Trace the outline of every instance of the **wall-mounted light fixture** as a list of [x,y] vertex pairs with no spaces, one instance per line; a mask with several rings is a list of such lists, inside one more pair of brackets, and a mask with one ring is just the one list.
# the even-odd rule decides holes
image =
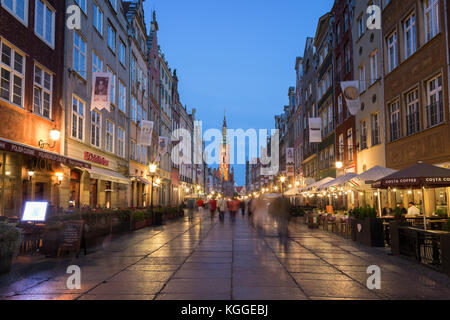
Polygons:
[[57,178],[57,179],[60,186],[64,178],[64,174],[61,172],[56,172],[55,175]]
[[29,181],[33,180],[32,179],[35,174],[35,172],[30,170],[28,172]]
[[60,139],[61,133],[60,131],[56,129],[56,127],[50,131],[50,139],[53,141],[53,145],[52,145],[44,140],[43,139],[39,140],[39,146],[41,149],[45,149],[47,147],[52,149],[53,148],[56,146],[56,141],[58,141]]

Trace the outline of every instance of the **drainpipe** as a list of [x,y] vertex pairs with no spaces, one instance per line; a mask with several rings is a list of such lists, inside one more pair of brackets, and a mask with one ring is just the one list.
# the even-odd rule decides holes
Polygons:
[[[448,6],[448,1],[446,0],[442,2],[444,2],[444,16],[445,26],[446,44],[447,50],[446,54],[447,60],[447,73],[448,83],[450,83],[450,49],[449,44],[450,46],[449,40],[449,36],[448,32],[449,28],[449,23],[447,14]],[[450,103],[450,90],[448,90],[449,100],[449,105]],[[449,120],[447,118],[447,124]],[[449,110],[450,112],[450,108],[449,106]]]
[[[382,101],[382,113],[384,118],[382,122],[383,124],[384,122],[383,138],[384,148],[385,166],[387,167],[387,154],[386,150],[387,146],[386,147],[387,139],[387,127],[388,120],[385,103],[384,80],[385,80],[384,65],[385,64],[384,57],[384,39],[383,30],[381,27],[380,34],[380,47],[381,53],[380,51],[381,63],[381,70],[380,74],[381,78],[381,85],[382,91],[381,89]],[[382,11],[382,1],[378,0],[378,4]],[[380,20],[381,26],[382,24],[382,15],[381,13]]]

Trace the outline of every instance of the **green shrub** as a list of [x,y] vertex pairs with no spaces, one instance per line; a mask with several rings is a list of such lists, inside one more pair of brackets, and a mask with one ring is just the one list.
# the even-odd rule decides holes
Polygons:
[[447,213],[442,209],[436,209],[435,214],[441,218],[445,218],[447,217]]
[[444,227],[446,231],[450,232],[450,220],[447,220],[447,221]]
[[133,221],[135,222],[139,222],[144,221],[146,217],[145,218],[145,213],[143,211],[139,211],[137,210],[133,212]]

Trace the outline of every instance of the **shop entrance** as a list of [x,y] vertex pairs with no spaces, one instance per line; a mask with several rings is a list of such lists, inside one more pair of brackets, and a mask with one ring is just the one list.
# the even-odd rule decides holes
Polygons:
[[70,193],[69,206],[72,207],[80,208],[80,188],[81,172],[78,170],[71,170],[70,185]]
[[90,186],[90,207],[93,209],[97,208],[98,201],[97,198],[98,182],[99,181],[95,179],[91,179]]

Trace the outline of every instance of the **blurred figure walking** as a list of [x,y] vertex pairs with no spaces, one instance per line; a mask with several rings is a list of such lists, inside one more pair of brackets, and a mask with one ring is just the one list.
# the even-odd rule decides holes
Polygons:
[[221,198],[222,199],[219,199],[218,207],[219,211],[219,218],[222,223],[224,220],[224,215],[227,210],[227,203],[225,199]]
[[211,220],[215,219],[214,218],[215,213],[217,209],[217,203],[215,199],[214,198],[209,201],[210,211]]

